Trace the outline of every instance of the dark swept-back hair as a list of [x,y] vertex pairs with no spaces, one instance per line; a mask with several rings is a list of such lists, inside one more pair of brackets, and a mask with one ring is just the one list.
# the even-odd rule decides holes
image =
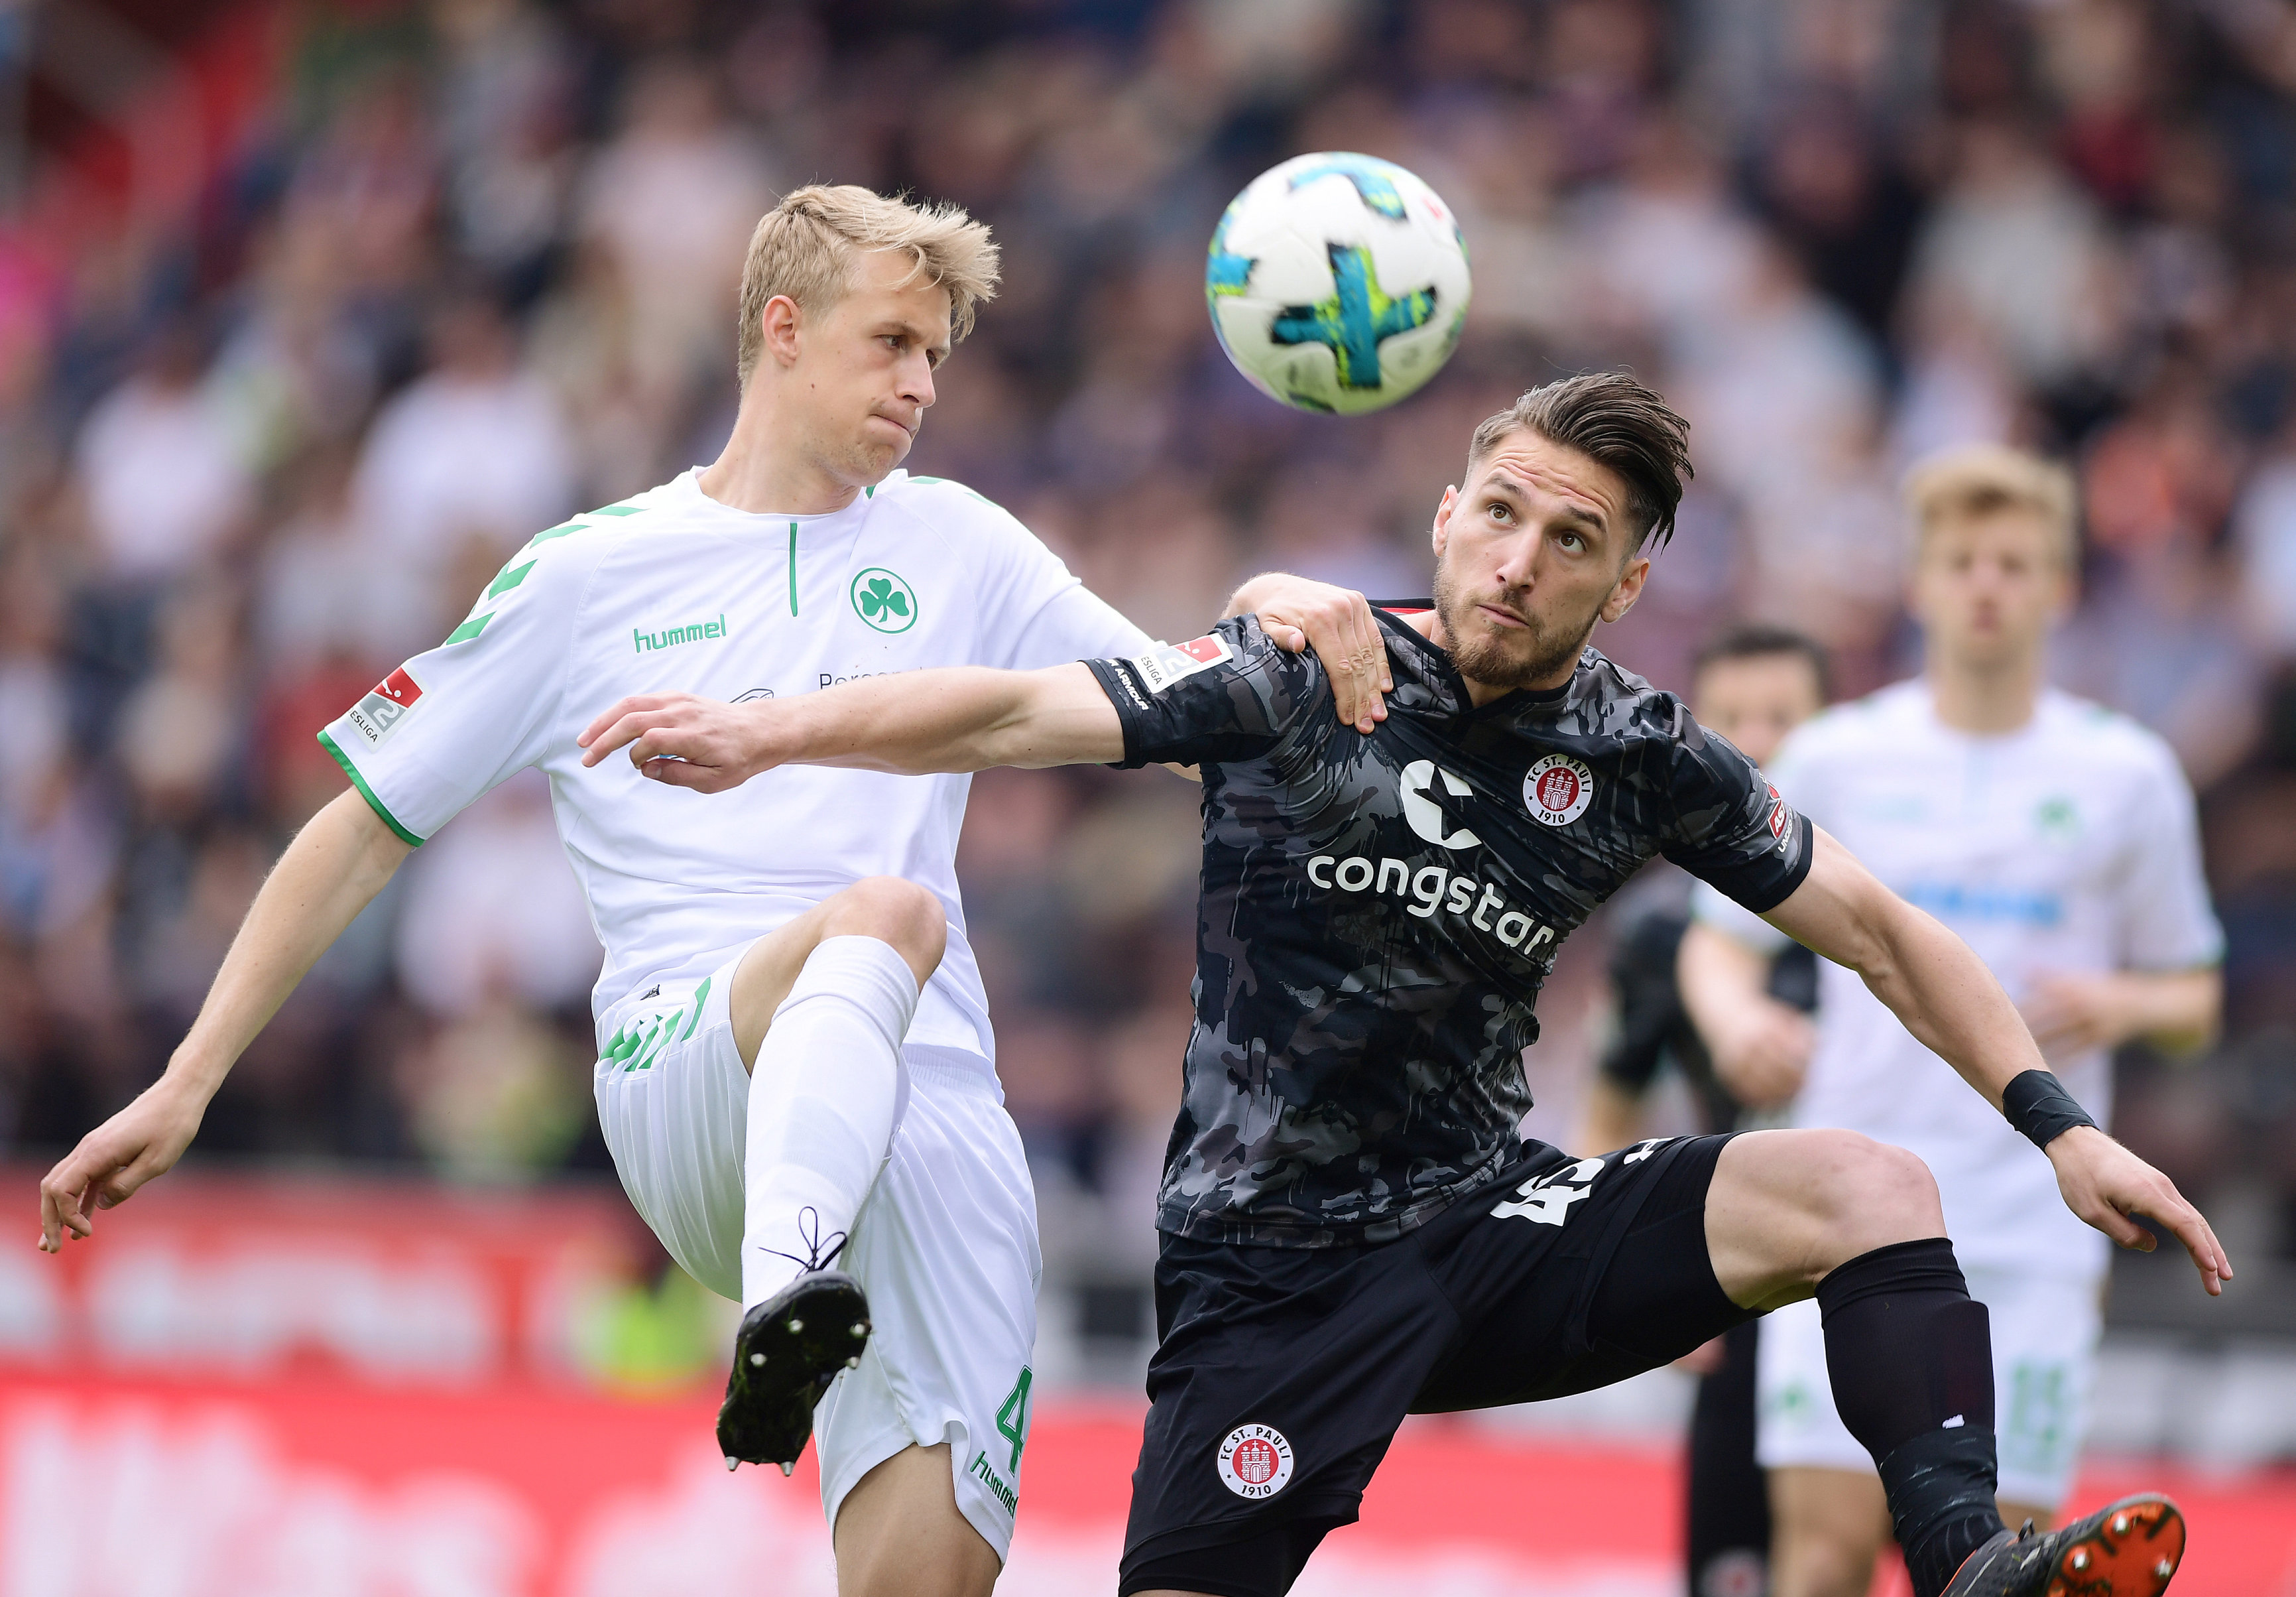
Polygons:
[[1810,665],[1821,704],[1831,701],[1831,670],[1825,648],[1811,636],[1791,628],[1763,622],[1741,622],[1726,627],[1709,638],[1698,650],[1692,663],[1693,679],[1712,665],[1726,662],[1779,655],[1796,655]]
[[1653,539],[1661,546],[1671,538],[1685,480],[1693,474],[1688,453],[1689,424],[1653,390],[1628,375],[1606,372],[1584,374],[1545,384],[1523,393],[1511,408],[1487,418],[1473,432],[1468,460],[1470,473],[1506,435],[1525,429],[1551,442],[1577,450],[1621,476],[1628,489],[1626,511],[1636,531],[1629,556]]

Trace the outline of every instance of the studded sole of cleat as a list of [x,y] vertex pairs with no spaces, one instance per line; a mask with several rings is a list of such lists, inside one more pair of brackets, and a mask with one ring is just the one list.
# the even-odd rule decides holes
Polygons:
[[2156,1597],[2167,1589],[2184,1554],[2186,1533],[2181,1514],[2172,1502],[2160,1497],[2141,1497],[2110,1505],[2094,1529],[2059,1549],[2042,1597]]
[[788,1474],[811,1432],[813,1409],[837,1373],[854,1365],[871,1329],[865,1298],[856,1280],[840,1272],[827,1271],[804,1276],[774,1298],[753,1307],[742,1320],[717,1428],[721,1452],[732,1462],[779,1463]]

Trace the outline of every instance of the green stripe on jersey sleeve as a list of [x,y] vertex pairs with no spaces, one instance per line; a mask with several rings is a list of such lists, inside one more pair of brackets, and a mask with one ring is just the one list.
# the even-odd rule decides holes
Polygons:
[[539,561],[531,560],[514,567],[506,565],[485,591],[488,600],[498,597],[503,594],[519,586],[531,572]]
[[497,612],[489,611],[465,621],[448,635],[441,646],[450,646],[478,638]]
[[411,847],[421,847],[425,840],[403,826],[377,795],[349,757],[324,729],[316,734],[322,745],[344,770],[369,805],[398,837]]

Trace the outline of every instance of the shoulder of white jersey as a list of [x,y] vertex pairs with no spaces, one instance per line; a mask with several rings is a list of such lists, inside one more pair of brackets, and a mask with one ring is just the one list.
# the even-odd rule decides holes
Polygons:
[[1927,700],[1921,683],[1917,679],[1888,686],[1859,697],[1827,707],[1793,729],[1787,736],[1779,756],[1799,763],[1845,755],[1857,756],[1875,747],[1902,745],[1907,727],[1921,721]]
[[2118,768],[2147,780],[2169,777],[2188,783],[2179,757],[2165,737],[2122,712],[2061,690],[2045,689],[2038,710],[2051,743],[2090,770]]
[[648,512],[658,508],[666,489],[657,488],[579,515],[537,533],[513,554],[479,597],[463,622],[444,640],[447,646],[477,638],[504,605],[518,602],[555,581],[562,595],[565,583],[579,583],[620,540],[645,526]]
[[899,470],[864,491],[873,501],[907,514],[939,533],[976,536],[983,531],[1033,539],[1023,524],[1004,507],[955,479],[913,475]]

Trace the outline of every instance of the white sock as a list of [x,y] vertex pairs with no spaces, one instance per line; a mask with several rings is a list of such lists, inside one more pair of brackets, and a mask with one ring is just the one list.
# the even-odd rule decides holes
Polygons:
[[756,1058],[748,1101],[744,1232],[741,1255],[744,1310],[777,1293],[849,1230],[888,1154],[900,1095],[900,1047],[919,999],[919,986],[906,960],[889,943],[870,936],[845,935],[828,938],[816,947],[774,1017]]

